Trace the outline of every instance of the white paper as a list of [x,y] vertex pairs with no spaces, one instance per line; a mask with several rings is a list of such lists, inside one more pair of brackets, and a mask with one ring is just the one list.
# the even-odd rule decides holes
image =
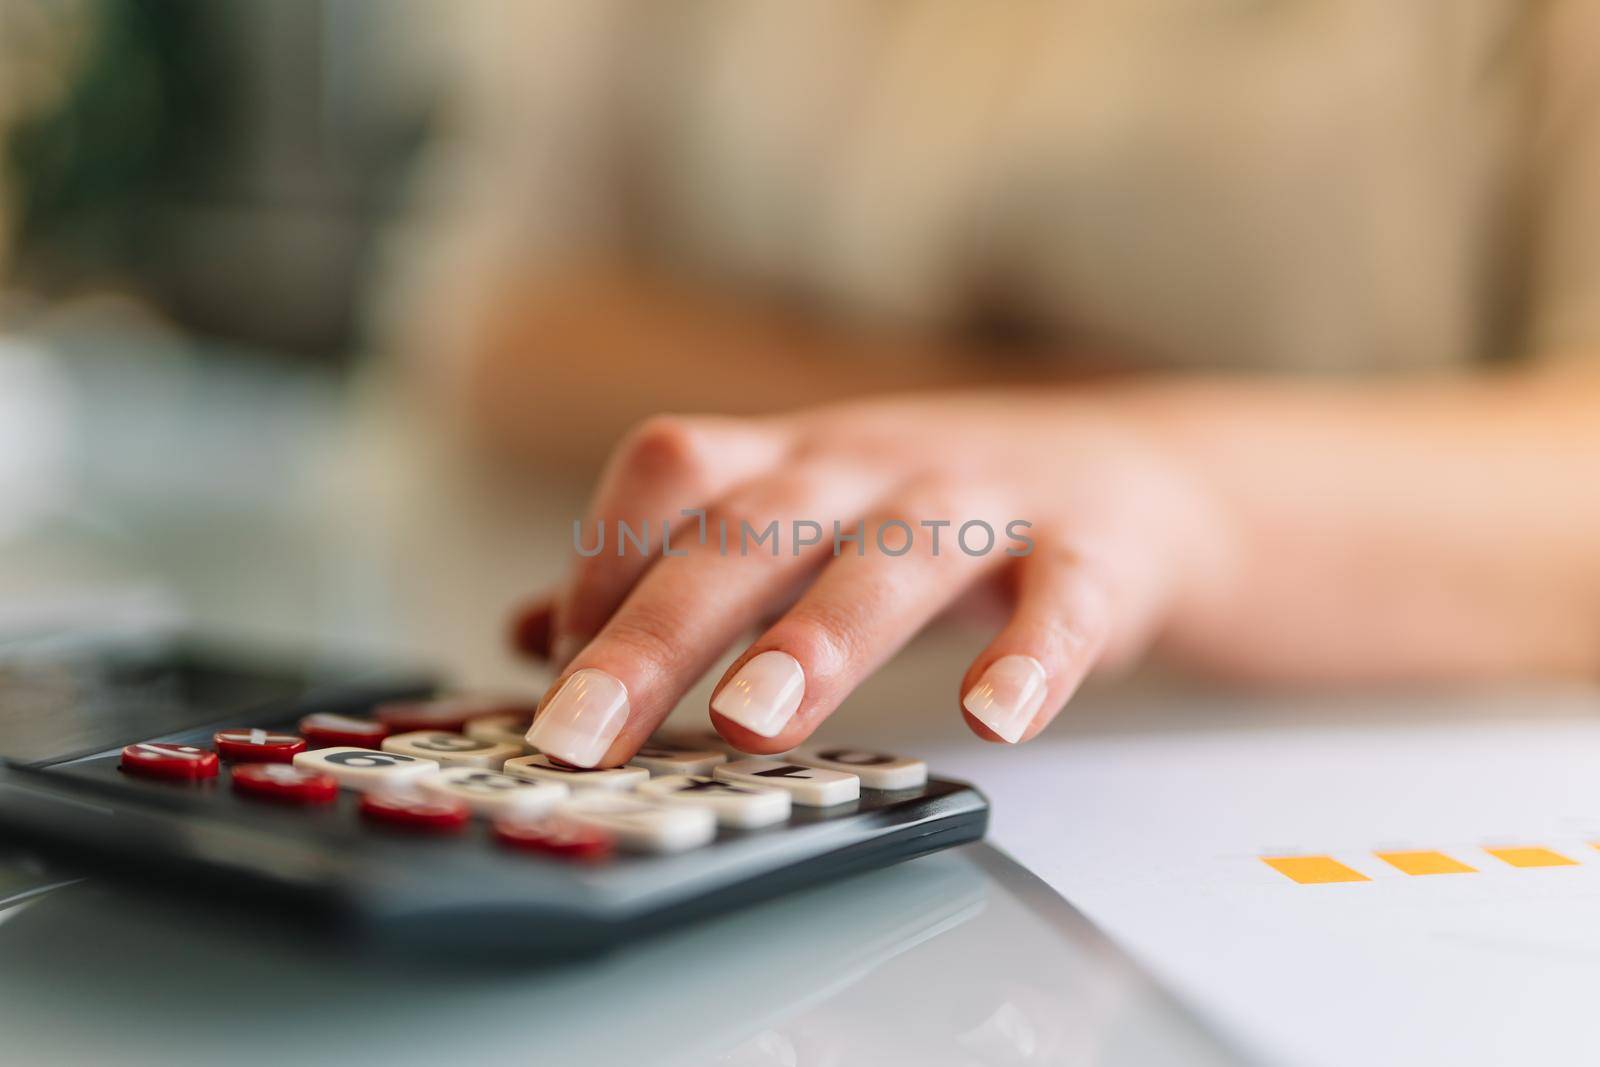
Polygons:
[[[1600,1062],[1600,1027],[1593,1012],[1600,987],[1600,720],[1540,719],[1535,702],[1528,722],[1441,721],[1427,726],[1249,730],[1104,739],[1048,735],[1019,749],[944,741],[926,753],[935,768],[979,782],[994,802],[992,838],[1058,889],[1204,1015],[1269,1062],[1320,1064]],[[1290,853],[1327,854],[1372,878],[1369,882],[1302,886],[1270,868],[1259,857]],[[1410,876],[1377,859],[1374,850],[1437,849],[1477,869],[1475,873]],[[1485,845],[1544,845],[1578,861],[1570,867],[1513,868],[1482,851]],[[1585,696],[1585,707],[1600,713],[1600,700]]]

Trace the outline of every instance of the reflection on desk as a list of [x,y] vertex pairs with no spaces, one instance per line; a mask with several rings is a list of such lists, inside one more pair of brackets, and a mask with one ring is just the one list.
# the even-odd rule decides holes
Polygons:
[[1055,895],[1004,856],[980,844],[923,859],[761,905],[598,958],[562,964],[395,968],[347,958],[270,922],[245,922],[91,882],[59,888],[14,907],[0,930],[0,1024],[9,1054],[25,1062],[111,1060],[121,1063],[437,1063],[441,1061],[748,1065],[1158,1063],[1201,1064],[1236,1060]]

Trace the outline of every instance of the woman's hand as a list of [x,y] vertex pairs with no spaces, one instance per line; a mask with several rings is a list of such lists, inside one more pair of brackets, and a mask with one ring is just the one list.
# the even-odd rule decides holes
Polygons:
[[[1227,539],[1218,509],[1193,477],[1112,403],[1039,390],[868,401],[771,418],[657,417],[637,427],[613,454],[578,539],[583,551],[562,596],[525,614],[518,624],[519,644],[552,654],[564,674],[543,701],[533,740],[546,753],[579,766],[612,766],[628,760],[691,686],[733,643],[761,621],[776,618],[734,662],[711,697],[712,722],[734,746],[753,753],[778,753],[800,744],[870,674],[936,615],[979,584],[1007,593],[1011,619],[956,683],[957,704],[979,737],[1013,743],[1029,739],[1051,721],[1093,667],[1135,658],[1199,590],[1196,576],[1217,573]],[[670,555],[661,541],[670,526]]]

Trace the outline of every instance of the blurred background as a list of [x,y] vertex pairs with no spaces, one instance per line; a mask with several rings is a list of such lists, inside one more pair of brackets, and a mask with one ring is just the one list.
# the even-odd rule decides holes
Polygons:
[[[230,639],[319,651],[397,653],[457,668],[455,648],[479,647],[491,671],[498,662],[500,616],[514,594],[462,590],[472,634],[452,644],[449,610],[432,606],[459,584],[444,565],[402,591],[405,529],[432,544],[428,509],[410,500],[449,490],[426,434],[416,435],[414,456],[391,426],[404,417],[373,379],[364,311],[373,296],[384,237],[406,213],[407,187],[443,103],[447,27],[428,4],[302,1],[251,3],[0,0],[0,603],[0,627],[183,624]],[[503,553],[525,593],[557,566],[536,553]],[[552,521],[526,523],[524,540],[560,536]],[[400,603],[414,594],[422,621],[445,611],[437,624],[411,622]]]
[[358,307],[380,231],[396,216],[403,183],[439,105],[439,44],[414,31],[420,5],[328,2],[31,2],[9,0],[3,5],[0,116],[6,127],[8,310],[13,322],[94,300],[123,303],[176,330],[318,363],[346,361],[356,345]]
[[0,621],[162,612],[249,639],[419,654],[479,678],[532,681],[502,653],[503,612],[559,575],[571,524],[604,452],[627,425],[658,410],[764,411],[889,389],[1199,371],[1330,376],[1439,374],[1557,349],[1600,331],[1596,265],[1600,148],[1594,3],[1437,0],[908,2],[423,3],[412,0],[0,0]]

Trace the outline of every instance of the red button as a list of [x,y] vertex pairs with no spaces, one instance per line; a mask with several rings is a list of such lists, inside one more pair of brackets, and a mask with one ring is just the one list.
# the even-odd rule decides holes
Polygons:
[[161,743],[139,743],[127,746],[122,750],[120,764],[121,770],[152,777],[186,780],[197,780],[218,776],[219,760],[214,752],[192,746]]
[[432,730],[460,733],[467,722],[488,716],[514,713],[526,715],[530,720],[537,704],[524,699],[492,696],[465,695],[427,701],[399,702],[379,706],[374,712],[374,718],[388,725],[393,733]]
[[318,713],[303,718],[297,726],[300,732],[312,748],[338,746],[377,747],[390,732],[389,727],[381,723],[330,713]]
[[425,730],[434,730],[456,733],[460,732],[471,712],[455,700],[402,702],[381,705],[374,710],[374,717],[388,727],[393,734]]
[[291,763],[295,754],[305,750],[308,745],[305,740],[295,735],[269,732],[261,729],[240,729],[215,733],[214,742],[221,759],[230,762]]
[[232,770],[233,789],[243,794],[286,803],[305,804],[322,804],[331,802],[338,796],[338,783],[333,777],[322,773],[305,771],[283,763],[248,763],[235,766]]
[[410,829],[430,831],[453,831],[465,826],[469,816],[468,808],[460,803],[403,795],[368,793],[363,796],[360,803],[361,814],[369,819]]
[[505,820],[495,823],[494,830],[496,838],[505,846],[540,852],[568,860],[597,861],[608,857],[614,849],[612,836],[598,829],[583,826],[568,819],[555,816],[531,820]]
[[531,721],[538,708],[537,698],[511,696],[473,695],[452,698],[450,702],[458,705],[468,721],[492,716],[517,715]]

